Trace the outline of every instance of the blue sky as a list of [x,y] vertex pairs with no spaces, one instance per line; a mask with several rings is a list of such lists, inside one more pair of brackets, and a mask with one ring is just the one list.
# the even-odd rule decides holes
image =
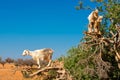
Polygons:
[[[87,16],[89,15],[90,11],[87,11],[83,10],[77,11],[75,8],[76,5],[78,5],[78,0],[0,0],[0,56],[4,59],[8,57],[15,58],[13,59],[20,58],[25,58],[27,57],[22,57],[21,55],[24,49],[34,50],[37,49],[46,48],[50,48],[54,49],[55,53],[54,51],[53,57],[54,59],[66,54],[67,50],[69,50],[71,47],[76,46],[78,45],[83,35],[83,31],[87,29],[87,23],[88,25]],[[89,1],[87,0],[85,4],[89,4]]]

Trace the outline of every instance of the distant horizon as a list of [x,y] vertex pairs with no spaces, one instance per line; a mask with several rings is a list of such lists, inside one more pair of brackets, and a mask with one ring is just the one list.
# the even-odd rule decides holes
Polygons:
[[[75,9],[75,6],[79,5],[77,0],[64,1],[64,0],[59,1],[53,0],[50,1],[48,0],[43,1],[39,0],[19,0],[21,1],[15,0],[3,0],[5,1],[0,1],[0,42],[1,45],[0,48],[0,57],[2,57],[4,59],[8,57],[15,59],[20,58],[26,59],[31,57],[25,57],[21,56],[22,52],[26,49],[33,50],[44,48],[50,48],[54,49],[53,59],[55,59],[61,56],[62,55],[66,55],[67,51],[74,46],[77,46],[79,43],[83,35],[83,31],[87,30],[87,26],[88,22],[87,18],[89,14],[91,11],[90,10],[86,11],[87,10],[81,10],[79,11]],[[89,4],[89,0],[88,2],[87,0],[85,4]]]

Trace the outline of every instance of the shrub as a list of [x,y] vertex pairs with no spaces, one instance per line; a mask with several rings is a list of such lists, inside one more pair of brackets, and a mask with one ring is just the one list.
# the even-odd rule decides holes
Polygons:
[[2,61],[0,62],[4,67],[5,62],[6,61]]
[[9,63],[13,63],[14,61],[14,59],[8,58],[4,60],[6,61],[5,62]]
[[27,59],[23,61],[24,65],[30,66],[33,67],[31,66],[36,65],[36,62],[31,59]]
[[0,57],[0,63],[2,61],[2,57]]

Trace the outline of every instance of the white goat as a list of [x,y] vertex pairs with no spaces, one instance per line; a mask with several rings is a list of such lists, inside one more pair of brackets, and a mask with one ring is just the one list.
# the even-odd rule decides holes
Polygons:
[[30,55],[33,59],[34,60],[37,62],[38,66],[39,69],[41,66],[42,65],[40,65],[42,61],[44,61],[48,62],[47,66],[50,66],[52,60],[50,59],[52,58],[53,50],[49,48],[45,48],[43,49],[31,51],[29,50],[24,50],[22,54],[23,56]]

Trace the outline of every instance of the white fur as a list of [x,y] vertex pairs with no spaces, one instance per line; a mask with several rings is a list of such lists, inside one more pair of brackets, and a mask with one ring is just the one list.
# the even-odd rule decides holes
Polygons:
[[53,52],[53,50],[52,49],[44,48],[45,49],[41,49],[32,51],[28,50],[24,50],[22,54],[23,56],[30,55],[33,59],[34,60],[37,62],[38,66],[39,69],[41,67],[40,63],[42,62],[40,61],[47,61],[48,59],[48,65],[47,65],[48,67],[51,63],[51,60]]
[[93,16],[94,11],[92,11],[88,17],[88,19],[90,22]]
[[92,11],[88,17],[89,23],[95,18],[93,17],[97,17],[93,15],[95,14],[93,13],[98,13],[98,9],[94,10],[96,11]]

